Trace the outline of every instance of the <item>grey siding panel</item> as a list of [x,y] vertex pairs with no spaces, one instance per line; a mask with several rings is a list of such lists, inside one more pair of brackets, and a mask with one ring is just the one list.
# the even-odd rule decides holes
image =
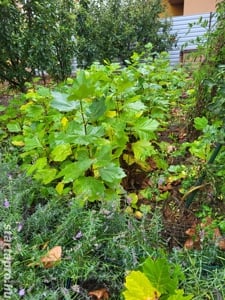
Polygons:
[[[177,42],[175,46],[169,52],[170,57],[171,65],[175,65],[179,63],[180,61],[180,54],[181,50],[193,49],[197,49],[196,42],[196,38],[204,35],[208,29],[208,26],[207,28],[203,28],[200,24],[197,24],[201,17],[203,22],[205,20],[210,21],[210,13],[206,13],[204,14],[185,16],[173,17],[172,20],[172,24],[171,33],[176,35]],[[214,14],[211,21],[212,27],[215,22],[215,15]],[[189,24],[192,24],[191,30]]]

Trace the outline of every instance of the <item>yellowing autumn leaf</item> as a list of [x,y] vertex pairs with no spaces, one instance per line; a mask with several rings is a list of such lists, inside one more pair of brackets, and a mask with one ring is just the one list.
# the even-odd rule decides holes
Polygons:
[[61,122],[63,129],[66,129],[68,124],[68,119],[65,117],[64,116],[61,120]]
[[132,155],[127,154],[123,154],[123,160],[129,165],[131,165],[136,162],[136,161]]
[[61,195],[63,191],[64,187],[64,183],[63,182],[59,182],[55,188],[58,194]]
[[43,263],[45,269],[46,268],[50,268],[54,266],[55,264],[61,260],[62,251],[62,247],[60,246],[56,246],[49,250],[45,256],[41,258],[41,262]]
[[23,147],[25,145],[23,141],[18,141],[14,140],[16,141],[12,141],[12,144],[15,146]]
[[158,300],[161,294],[155,287],[153,287],[151,283],[147,277],[142,272],[138,271],[131,271],[126,278],[126,282],[125,285],[126,289],[123,293],[125,300]]
[[20,107],[20,110],[26,110],[29,106],[33,104],[33,101],[29,101],[29,102],[25,104]]
[[110,118],[114,118],[117,114],[117,112],[115,111],[107,111],[106,114],[106,116]]

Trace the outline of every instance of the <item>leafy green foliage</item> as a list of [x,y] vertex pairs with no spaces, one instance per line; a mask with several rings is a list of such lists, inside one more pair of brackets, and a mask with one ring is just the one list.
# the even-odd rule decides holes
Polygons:
[[[194,85],[195,93],[195,103],[190,109],[190,114],[189,118],[191,122],[189,131],[192,136],[198,136],[198,140],[195,140],[190,146],[190,150],[192,154],[205,161],[209,159],[216,144],[224,144],[225,129],[224,116],[225,111],[224,106],[225,87],[224,83],[225,75],[225,67],[224,69],[225,58],[224,45],[225,47],[224,31],[225,1],[221,1],[217,3],[217,8],[214,17],[215,23],[214,21],[210,24],[206,24],[200,20],[199,24],[206,28],[208,25],[209,29],[200,41],[196,55],[204,57],[204,61],[199,66],[193,73],[193,80],[192,85]],[[224,199],[224,189],[221,184],[224,179],[224,172],[221,170],[224,169],[224,148],[223,146],[213,165],[211,164],[207,169],[206,180],[215,182],[215,195],[217,198]]]
[[182,274],[178,267],[179,266],[176,266],[172,269],[165,258],[154,260],[150,258],[147,258],[142,266],[142,267],[144,274],[148,277],[150,281],[153,285],[155,287],[163,294],[173,294],[178,286],[179,281]]
[[46,72],[53,78],[57,80],[63,80],[71,74],[72,59],[74,58],[75,42],[73,37],[74,33],[75,5],[74,1],[62,1],[60,0],[52,2],[42,0],[40,1],[11,1],[5,4],[0,4],[0,41],[1,45],[0,54],[0,80],[8,82],[10,86],[25,91],[26,87],[25,83],[32,80],[38,73],[44,81]]
[[169,264],[165,258],[159,258],[155,260],[149,257],[144,262],[141,266],[141,271],[133,271],[126,276],[126,281],[125,285],[126,289],[123,293],[126,300],[138,299],[142,299],[144,300],[149,299],[153,300],[160,299],[175,299],[179,300],[184,299],[189,300],[193,298],[193,295],[184,296],[184,290],[178,289],[180,280],[184,280],[184,275],[178,265]]
[[161,52],[169,49],[173,42],[173,39],[169,33],[170,23],[169,21],[162,22],[159,17],[163,10],[162,2],[159,0],[154,1],[150,0],[145,1],[131,0],[124,1],[118,0],[109,0],[105,1],[81,1],[78,10],[76,27],[77,49],[77,57],[79,66],[88,66],[95,61],[100,61],[101,63],[106,60],[114,61],[115,59],[123,63],[132,55],[134,51],[138,52],[142,52],[147,43],[152,43],[154,51]]
[[[123,287],[124,274],[127,268],[131,269],[133,266],[137,266],[139,260],[146,255],[156,251],[155,247],[158,242],[158,234],[160,218],[159,213],[155,213],[152,219],[144,218],[139,221],[117,209],[115,203],[106,203],[99,205],[99,209],[89,209],[80,206],[78,199],[69,197],[70,202],[63,200],[57,196],[53,189],[42,185],[24,174],[11,156],[10,162],[0,161],[0,207],[0,240],[2,248],[4,233],[6,226],[11,229],[13,237],[11,248],[12,267],[13,293],[12,299],[20,299],[19,290],[25,289],[25,298],[38,300],[43,298],[54,299],[65,298],[63,292],[69,300],[75,298],[81,300],[87,298],[88,290],[85,283],[94,279],[95,285],[104,284],[108,286],[110,291],[110,299],[115,300],[121,299],[120,293]],[[34,266],[46,252],[56,245],[60,245],[62,249],[62,260],[52,268],[45,269],[41,266]],[[3,296],[4,280],[4,272],[0,272],[0,295]],[[151,227],[151,234],[146,234],[145,228]],[[70,278],[71,284],[65,290],[65,285]],[[0,251],[0,259],[3,260],[4,251]],[[71,287],[78,286],[80,290],[76,292]],[[144,239],[147,244],[142,244]]]
[[[120,165],[130,160],[129,164],[136,163],[148,170],[147,158],[151,156],[158,161],[158,156],[163,161],[163,155],[154,144],[157,140],[157,131],[163,130],[167,123],[167,112],[171,101],[180,96],[181,90],[176,90],[174,86],[179,87],[182,73],[170,69],[168,60],[164,54],[154,60],[150,58],[148,64],[140,61],[141,57],[135,54],[130,65],[122,70],[118,64],[103,65],[95,64],[88,70],[80,70],[73,81],[69,80],[63,87],[63,92],[59,91],[50,92],[47,88],[40,88],[36,91],[31,89],[23,96],[25,103],[20,107],[18,115],[10,115],[10,110],[1,116],[3,122],[8,121],[2,137],[3,141],[7,132],[12,136],[12,144],[22,148],[21,157],[23,161],[23,168],[31,175],[45,184],[52,184],[60,194],[66,194],[70,192],[80,196],[85,200],[93,201],[98,200],[117,199],[123,191],[121,181],[126,175],[126,169]],[[167,77],[164,74],[165,70],[170,70]]]

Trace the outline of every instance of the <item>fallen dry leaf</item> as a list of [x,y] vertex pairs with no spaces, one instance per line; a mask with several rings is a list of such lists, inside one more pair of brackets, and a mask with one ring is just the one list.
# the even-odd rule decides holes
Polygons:
[[225,249],[225,237],[223,237],[218,240],[217,245],[219,249],[224,251]]
[[62,251],[62,247],[60,246],[56,246],[49,250],[45,256],[41,258],[41,262],[42,262],[45,268],[50,268],[54,266],[56,262],[60,261],[61,259]]
[[94,299],[101,300],[108,300],[109,298],[109,293],[107,289],[105,288],[101,288],[103,289],[93,290],[95,291],[90,291],[88,294],[88,296],[95,297]]
[[223,237],[222,236],[219,228],[217,226],[214,230],[213,238],[216,239]]
[[190,238],[186,240],[184,246],[185,249],[189,250],[193,249],[194,245],[194,242],[192,238]]
[[188,236],[192,237],[197,235],[196,230],[196,226],[197,225],[193,226],[192,227],[187,229],[185,232]]
[[4,242],[4,240],[1,236],[0,239],[0,250],[3,250],[5,245]]

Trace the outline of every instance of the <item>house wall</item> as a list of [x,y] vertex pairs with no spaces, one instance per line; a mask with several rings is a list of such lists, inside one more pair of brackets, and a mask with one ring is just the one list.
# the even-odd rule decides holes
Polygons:
[[183,14],[186,15],[198,14],[202,13],[213,12],[215,11],[216,7],[217,0],[184,0],[184,9]]
[[181,3],[182,4],[177,4],[175,5],[171,4],[168,0],[162,0],[163,5],[165,5],[165,12],[162,16],[162,17],[169,16],[179,16],[183,15],[183,6],[185,6]]
[[198,14],[202,13],[215,12],[217,3],[224,0],[162,0],[162,4],[166,6],[166,11],[163,15],[162,17],[169,16],[174,16],[191,15]]
[[[181,62],[181,51],[186,50],[194,51],[197,47],[196,42],[196,38],[203,36],[210,27],[212,29],[215,23],[216,19],[215,14],[206,13],[204,14],[198,14],[186,16],[172,17],[172,23],[171,34],[175,34],[177,41],[176,45],[169,51],[169,54],[171,65],[175,66]],[[208,27],[202,27],[198,22],[201,16],[202,21],[208,20]],[[189,23],[193,23],[191,29],[190,28]]]

